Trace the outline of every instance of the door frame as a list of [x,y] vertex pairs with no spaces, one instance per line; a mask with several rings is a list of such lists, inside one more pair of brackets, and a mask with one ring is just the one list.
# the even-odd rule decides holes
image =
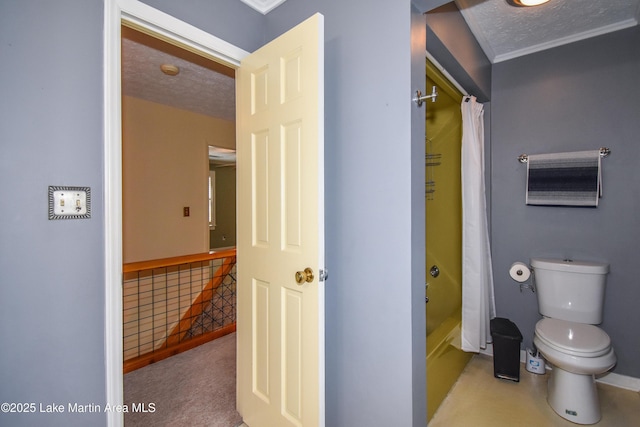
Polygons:
[[[103,114],[104,228],[105,327],[105,365],[106,403],[112,407],[123,404],[123,398],[122,273],[123,258],[122,249],[122,145],[121,54],[121,27],[122,23],[232,68],[236,70],[248,52],[174,17],[136,0],[104,0],[104,65],[103,86],[104,108]],[[107,411],[107,425],[111,427],[124,425],[122,412]]]

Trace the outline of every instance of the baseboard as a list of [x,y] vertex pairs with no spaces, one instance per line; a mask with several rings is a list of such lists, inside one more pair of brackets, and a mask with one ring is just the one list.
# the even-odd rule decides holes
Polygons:
[[640,378],[637,378],[614,373],[615,372],[608,372],[596,378],[597,382],[632,391],[636,392],[640,392]]
[[[596,381],[600,383],[636,392],[640,392],[640,378],[633,377],[614,373],[615,372],[609,372],[596,377]],[[488,343],[486,349],[481,349],[480,353],[488,356],[493,357],[493,347],[492,343]],[[520,363],[526,363],[527,355],[526,350],[520,350]],[[547,364],[546,368],[550,371],[551,367]]]

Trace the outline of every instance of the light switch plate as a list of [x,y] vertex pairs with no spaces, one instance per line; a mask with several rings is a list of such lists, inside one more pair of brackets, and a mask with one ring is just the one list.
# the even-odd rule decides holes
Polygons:
[[49,186],[49,220],[66,219],[83,219],[91,217],[91,200],[90,187],[77,187]]

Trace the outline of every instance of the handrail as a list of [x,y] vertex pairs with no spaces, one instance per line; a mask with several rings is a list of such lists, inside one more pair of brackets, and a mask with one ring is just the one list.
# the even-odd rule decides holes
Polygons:
[[202,261],[206,261],[223,258],[231,257],[236,255],[236,248],[232,248],[219,251],[213,250],[208,252],[160,259],[134,262],[123,264],[123,273],[127,273],[152,269],[172,266]]
[[[236,327],[234,314],[233,323],[225,325],[212,331],[196,336],[187,336],[194,324],[201,316],[226,277],[230,274],[236,263],[236,249],[214,250],[203,253],[153,260],[129,263],[123,265],[123,271],[126,280],[126,273],[135,273],[140,281],[140,272],[148,270],[159,270],[164,268],[187,264],[191,264],[221,259],[221,264],[214,263],[210,267],[218,269],[209,278],[208,283],[202,287],[196,298],[192,300],[189,308],[178,317],[175,324],[169,329],[163,343],[147,352],[123,361],[123,371],[126,373],[176,354],[235,331]],[[138,332],[133,335],[140,334],[139,324],[135,323]],[[157,272],[161,277],[163,274],[158,271],[153,271],[154,276]],[[166,323],[168,329],[172,323]],[[156,302],[151,302],[152,307]],[[201,277],[198,273],[197,277]]]

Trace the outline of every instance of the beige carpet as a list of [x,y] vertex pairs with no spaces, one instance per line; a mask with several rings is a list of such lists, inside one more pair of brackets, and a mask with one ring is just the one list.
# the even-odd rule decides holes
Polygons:
[[[469,426],[480,427],[546,426],[553,427],[576,427],[579,426],[560,417],[546,403],[546,392],[548,375],[537,375],[526,371],[522,364],[520,371],[520,383],[494,378],[492,357],[476,355],[471,360],[456,383],[431,420],[428,427],[465,427]],[[603,418],[595,426],[617,427],[640,426],[640,394],[606,385],[597,384]]]
[[232,333],[211,342],[127,374],[124,377],[124,400],[130,409],[133,404],[144,403],[149,410],[153,404],[155,412],[133,412],[125,413],[125,427],[147,426],[183,426],[232,427],[238,426],[243,421],[235,409],[236,399],[236,334]]

